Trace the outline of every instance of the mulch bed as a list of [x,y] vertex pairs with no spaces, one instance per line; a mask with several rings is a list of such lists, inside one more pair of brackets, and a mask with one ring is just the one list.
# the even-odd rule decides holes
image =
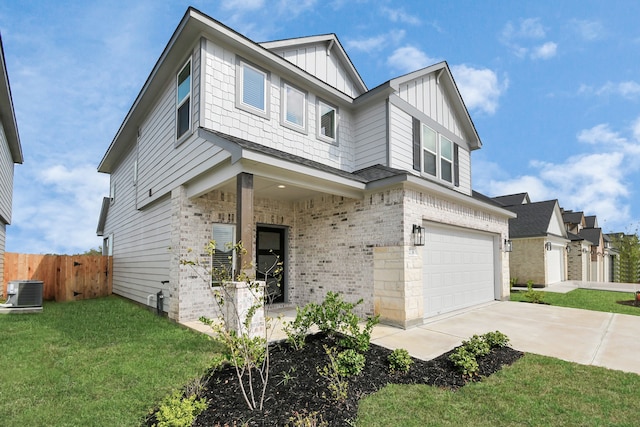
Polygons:
[[[447,358],[455,349],[429,361],[415,359],[408,374],[390,373],[387,358],[392,350],[372,344],[366,355],[366,364],[362,373],[349,379],[348,399],[339,403],[329,399],[328,382],[318,374],[317,367],[326,366],[329,360],[322,345],[336,346],[335,339],[319,333],[307,337],[307,343],[303,349],[296,351],[285,343],[270,345],[270,377],[262,411],[249,411],[242,395],[234,369],[231,365],[208,374],[205,398],[209,403],[208,407],[194,422],[193,426],[287,426],[295,414],[318,414],[330,426],[350,426],[357,416],[358,402],[363,397],[373,393],[390,383],[403,384],[425,384],[455,390],[469,382]],[[480,376],[472,380],[477,381],[496,372],[506,365],[510,365],[522,356],[522,352],[505,347],[492,350],[487,356],[478,358]],[[146,425],[152,425],[154,420],[151,416]]]
[[634,299],[634,300],[617,301],[617,303],[622,305],[639,307],[640,309],[640,301]]

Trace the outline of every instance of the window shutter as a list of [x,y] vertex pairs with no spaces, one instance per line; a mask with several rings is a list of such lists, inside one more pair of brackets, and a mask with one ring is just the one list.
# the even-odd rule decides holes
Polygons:
[[454,185],[457,187],[461,186],[460,185],[459,172],[459,146],[456,144],[454,144]]
[[412,121],[413,155],[413,169],[417,171],[421,171],[421,130],[420,121],[414,117]]

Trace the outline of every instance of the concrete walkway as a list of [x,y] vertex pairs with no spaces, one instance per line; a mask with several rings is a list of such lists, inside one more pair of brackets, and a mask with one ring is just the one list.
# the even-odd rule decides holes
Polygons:
[[[578,309],[507,301],[503,302],[497,301],[433,318],[423,325],[406,330],[384,325],[375,325],[371,342],[390,349],[403,348],[416,358],[430,360],[450,350],[473,335],[499,330],[510,338],[510,346],[520,351],[538,354],[587,365],[593,365],[640,374],[640,316],[608,313]],[[270,315],[275,317],[281,314],[283,320],[294,320],[296,309],[282,308],[271,311]],[[275,322],[270,340],[277,340],[286,338],[279,322]],[[186,326],[210,334],[210,328],[198,322],[188,322]]]
[[510,346],[521,351],[544,355],[582,364],[600,366],[640,374],[640,316],[625,315],[561,307],[513,302],[494,302],[485,305],[432,319],[426,324],[409,330],[405,330],[384,326],[377,326],[373,334],[372,342],[388,348],[405,348],[415,357],[427,360],[448,351],[473,335],[498,330],[510,337]]

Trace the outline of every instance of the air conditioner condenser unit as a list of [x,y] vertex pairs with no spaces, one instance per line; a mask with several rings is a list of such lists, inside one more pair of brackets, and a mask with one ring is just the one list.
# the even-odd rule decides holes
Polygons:
[[43,282],[35,280],[16,280],[8,282],[7,293],[8,298],[5,304],[1,305],[5,307],[14,307],[18,308],[23,307],[42,307],[43,289]]

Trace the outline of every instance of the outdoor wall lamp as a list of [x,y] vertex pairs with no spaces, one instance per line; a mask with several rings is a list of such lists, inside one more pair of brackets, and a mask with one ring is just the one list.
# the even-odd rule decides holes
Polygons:
[[571,248],[570,245],[567,245],[566,248],[567,253],[570,253],[571,252]]
[[552,250],[552,246],[551,242],[546,242],[545,244],[545,248],[547,251],[551,251]]
[[508,239],[504,239],[503,244],[503,248],[504,252],[512,252],[513,248],[512,245],[512,241]]
[[412,237],[413,245],[416,246],[424,246],[425,244],[425,227],[414,224],[412,230]]

